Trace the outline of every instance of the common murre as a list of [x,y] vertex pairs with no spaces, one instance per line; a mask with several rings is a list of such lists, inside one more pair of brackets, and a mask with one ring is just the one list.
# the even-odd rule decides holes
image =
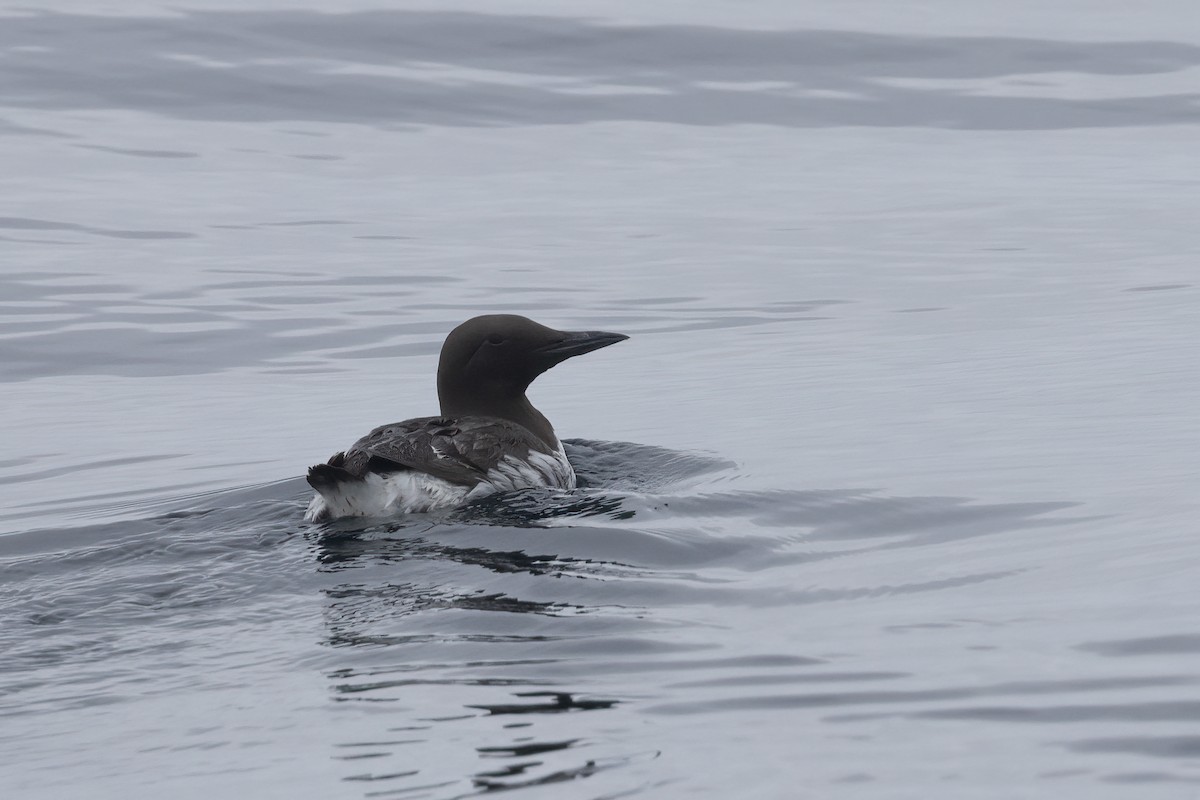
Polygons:
[[599,331],[571,332],[554,330],[518,315],[484,315],[463,322],[449,334],[441,349],[437,377],[441,416],[417,418],[378,427],[326,463],[310,467],[306,480],[317,491],[305,514],[306,521],[324,521],[347,517],[425,511],[458,505],[495,492],[538,487],[574,489],[576,476],[549,421],[529,401],[524,393],[535,378],[562,361],[628,339],[625,335]]

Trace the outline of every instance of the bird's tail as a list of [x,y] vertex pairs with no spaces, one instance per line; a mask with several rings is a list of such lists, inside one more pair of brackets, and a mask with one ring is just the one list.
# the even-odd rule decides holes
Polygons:
[[308,469],[307,481],[317,493],[306,510],[305,519],[311,522],[325,522],[345,516],[354,516],[363,514],[368,494],[364,479],[349,472],[342,467],[327,463],[315,465]]
[[327,464],[318,464],[310,467],[307,474],[307,481],[312,488],[323,495],[349,482],[361,482],[361,478],[340,467]]

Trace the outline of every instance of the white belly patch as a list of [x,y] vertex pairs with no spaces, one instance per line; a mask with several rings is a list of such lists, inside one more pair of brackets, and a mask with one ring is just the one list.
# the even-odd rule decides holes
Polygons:
[[305,513],[305,519],[310,522],[345,517],[383,516],[388,514],[422,512],[457,506],[494,493],[530,488],[576,488],[576,476],[561,446],[550,454],[530,450],[524,460],[509,455],[489,471],[484,480],[472,487],[456,484],[425,473],[406,471],[387,473],[370,473],[363,478],[345,481],[314,495]]

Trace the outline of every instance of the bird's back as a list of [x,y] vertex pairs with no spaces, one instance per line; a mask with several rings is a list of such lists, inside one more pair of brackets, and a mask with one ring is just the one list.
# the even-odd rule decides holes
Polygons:
[[346,516],[374,516],[387,513],[421,511],[456,505],[496,492],[539,487],[570,489],[576,486],[575,474],[559,443],[552,447],[515,422],[495,417],[469,416],[454,418],[440,416],[413,419],[378,427],[326,463],[309,468],[308,481],[317,492],[305,518],[315,521]]

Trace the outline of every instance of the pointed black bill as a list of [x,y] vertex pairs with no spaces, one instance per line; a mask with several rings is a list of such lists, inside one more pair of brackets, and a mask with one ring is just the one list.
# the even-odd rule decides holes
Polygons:
[[586,331],[584,332],[563,332],[561,339],[535,349],[540,354],[550,356],[559,361],[594,351],[630,338],[623,334],[600,331]]

